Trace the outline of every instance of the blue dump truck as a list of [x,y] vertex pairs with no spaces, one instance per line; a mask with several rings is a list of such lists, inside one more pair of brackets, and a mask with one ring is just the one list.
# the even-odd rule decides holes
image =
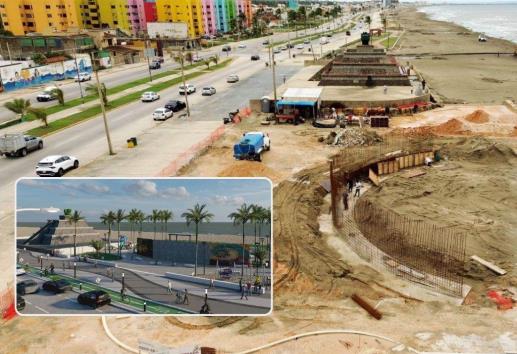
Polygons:
[[261,161],[261,154],[265,151],[270,150],[270,137],[262,132],[249,132],[244,134],[239,143],[234,145],[234,158],[241,160],[250,160]]

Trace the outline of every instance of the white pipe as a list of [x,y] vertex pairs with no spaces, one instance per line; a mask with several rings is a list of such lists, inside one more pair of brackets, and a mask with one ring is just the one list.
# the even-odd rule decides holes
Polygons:
[[101,319],[103,326],[104,329],[108,337],[120,347],[125,350],[132,353],[139,353],[139,350],[131,347],[123,343],[116,338],[111,332],[108,326],[106,319],[107,316],[102,316]]

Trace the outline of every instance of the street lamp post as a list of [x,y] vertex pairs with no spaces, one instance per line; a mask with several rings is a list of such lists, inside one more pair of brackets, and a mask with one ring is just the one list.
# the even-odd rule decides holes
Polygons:
[[40,269],[42,272],[43,268],[43,256],[40,256]]
[[74,262],[74,280],[76,278],[77,272],[77,264],[78,263]]
[[122,273],[122,289],[124,292],[125,288],[125,275],[126,274]]
[[207,243],[205,242],[203,242],[203,275],[207,274],[206,273],[206,251]]

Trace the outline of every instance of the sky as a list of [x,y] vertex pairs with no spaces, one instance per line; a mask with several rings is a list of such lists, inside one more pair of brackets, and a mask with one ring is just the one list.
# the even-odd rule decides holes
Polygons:
[[[17,184],[17,202],[16,209],[35,208],[47,208],[52,207],[61,209],[70,208],[74,210],[79,210],[86,221],[98,222],[100,215],[110,210],[125,209],[126,213],[133,208],[142,209],[147,215],[154,209],[166,209],[172,211],[174,215],[173,221],[184,221],[179,216],[187,209],[193,207],[196,203],[207,204],[207,210],[215,215],[213,221],[229,222],[228,215],[244,203],[251,204],[257,204],[267,208],[271,207],[271,183],[265,179],[188,179],[180,178],[158,179],[36,179],[21,179]],[[35,221],[40,222],[56,218],[57,214],[39,211],[17,211],[17,222],[24,222]]]

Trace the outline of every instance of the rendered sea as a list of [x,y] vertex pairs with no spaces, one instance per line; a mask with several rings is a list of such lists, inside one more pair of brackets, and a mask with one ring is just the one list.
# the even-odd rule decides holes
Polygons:
[[430,19],[455,23],[477,33],[483,33],[489,36],[508,40],[517,43],[517,1],[516,3],[466,4],[454,4],[432,5],[420,7],[418,11],[427,14]]

